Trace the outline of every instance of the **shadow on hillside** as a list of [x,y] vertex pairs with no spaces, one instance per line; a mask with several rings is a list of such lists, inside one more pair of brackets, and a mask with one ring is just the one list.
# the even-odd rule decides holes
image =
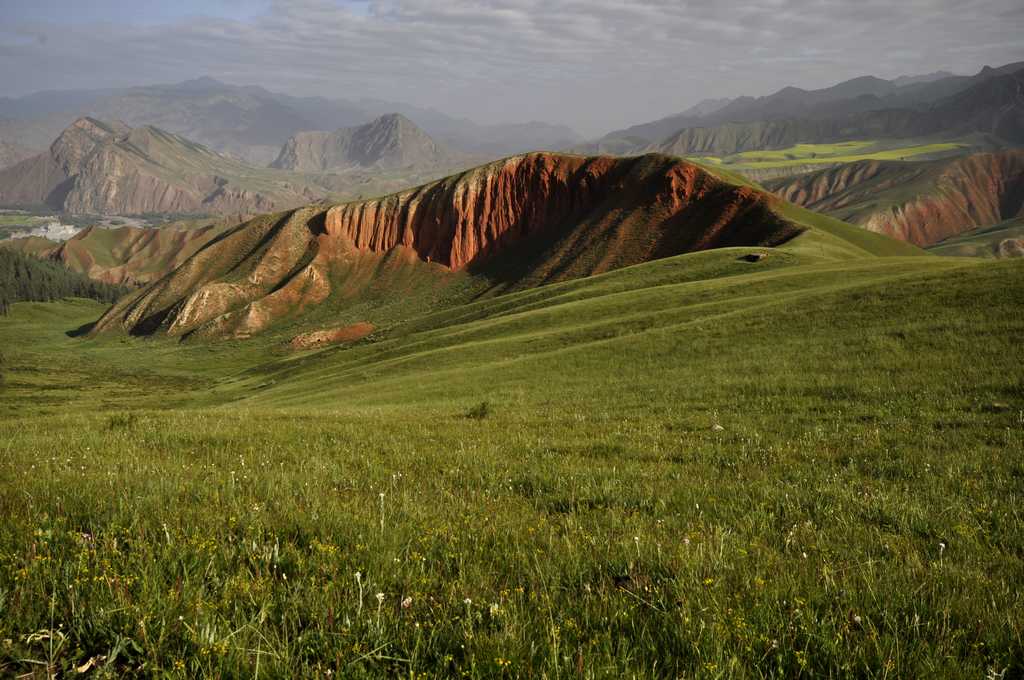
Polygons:
[[93,321],[82,325],[74,329],[66,331],[66,336],[73,338],[85,337],[92,331],[97,322]]

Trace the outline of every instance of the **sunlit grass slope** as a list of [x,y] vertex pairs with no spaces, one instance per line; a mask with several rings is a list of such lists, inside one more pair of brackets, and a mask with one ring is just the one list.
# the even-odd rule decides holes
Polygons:
[[793,171],[800,172],[817,165],[833,165],[868,160],[923,160],[965,154],[978,143],[969,139],[949,141],[912,140],[859,140],[833,143],[813,144],[799,144],[783,149],[746,151],[723,157],[710,156],[698,157],[695,160],[743,173],[764,173],[785,175]]
[[18,306],[0,326],[4,382],[0,395],[0,641],[0,675],[90,667],[112,675],[405,677],[978,677],[1024,673],[1024,522],[1018,509],[1024,474],[1024,387],[1020,343],[1024,333],[1024,265],[933,257],[822,257],[818,242],[741,260],[765,249],[727,249],[692,254],[426,313],[353,345],[297,354],[284,352],[273,334],[242,343],[180,344],[159,340],[70,338],[66,331],[95,319],[102,308],[88,301]]

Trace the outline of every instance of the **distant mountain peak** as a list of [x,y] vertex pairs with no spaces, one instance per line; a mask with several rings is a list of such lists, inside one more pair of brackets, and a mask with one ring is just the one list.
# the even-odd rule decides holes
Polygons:
[[129,127],[119,121],[106,122],[90,116],[82,116],[77,119],[66,128],[65,132],[72,130],[80,130],[93,133],[99,133],[107,135],[117,134],[128,129]]
[[304,204],[322,197],[326,192],[323,187],[302,183],[291,177],[278,177],[271,171],[245,166],[210,151],[200,144],[150,125],[132,128],[120,122],[110,122],[87,116],[76,119],[60,134],[47,151],[0,171],[0,204],[46,204],[56,209],[80,214],[195,213],[244,213],[263,212]]
[[210,76],[202,76],[197,78],[178,83],[173,86],[174,89],[184,91],[194,91],[198,92],[222,89],[230,86]]
[[271,167],[308,172],[338,171],[359,167],[439,166],[457,162],[458,155],[437,143],[411,120],[400,113],[388,113],[363,125],[339,129],[333,132],[302,132],[295,135],[285,143]]

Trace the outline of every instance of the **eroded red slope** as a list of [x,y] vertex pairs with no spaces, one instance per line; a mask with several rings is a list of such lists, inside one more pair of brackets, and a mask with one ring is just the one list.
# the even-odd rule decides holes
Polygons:
[[920,246],[927,246],[982,226],[995,224],[1024,215],[1024,150],[978,154],[954,159],[923,162],[888,162],[866,161],[767,183],[768,187],[784,199]]
[[771,210],[771,197],[750,187],[730,185],[693,164],[657,155],[628,159],[536,153],[506,159],[418,188],[379,199],[252,220],[198,253],[169,276],[130,300],[118,305],[100,321],[99,328],[123,327],[136,334],[165,330],[174,336],[197,332],[214,336],[246,336],[337,294],[351,297],[395,274],[366,263],[388,256],[388,267],[425,267],[438,277],[464,272],[522,286],[584,276],[665,256],[720,246],[779,244],[801,231]]

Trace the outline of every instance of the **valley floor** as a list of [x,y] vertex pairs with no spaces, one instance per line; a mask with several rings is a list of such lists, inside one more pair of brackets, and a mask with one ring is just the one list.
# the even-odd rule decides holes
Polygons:
[[756,264],[738,259],[751,249],[726,249],[673,258],[437,312],[351,345],[298,354],[285,352],[281,338],[213,344],[71,336],[103,312],[96,302],[17,304],[0,329],[0,675],[90,670],[101,675],[419,677],[1017,677],[1024,673],[1024,363],[1024,263],[929,257],[827,261],[780,249]]

